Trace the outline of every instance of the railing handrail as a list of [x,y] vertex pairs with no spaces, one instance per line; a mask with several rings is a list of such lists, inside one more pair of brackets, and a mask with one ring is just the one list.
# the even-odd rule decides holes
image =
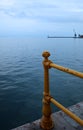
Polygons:
[[43,102],[43,117],[42,117],[40,125],[43,129],[48,130],[52,129],[53,127],[53,122],[51,116],[51,109],[50,102],[51,102],[58,107],[67,114],[73,119],[81,125],[83,126],[83,120],[82,120],[66,108],[50,96],[49,87],[49,68],[55,68],[59,70],[73,75],[78,77],[83,78],[83,73],[67,68],[64,67],[56,64],[52,63],[52,61],[48,60],[48,58],[50,55],[50,53],[46,51],[41,55],[45,58],[43,62],[44,70],[44,91],[43,95],[44,93]]
[[51,98],[50,101],[60,109],[69,116],[73,119],[78,123],[83,126],[83,120],[81,119],[73,113],[66,108],[61,104],[58,102],[53,98]]
[[50,63],[50,67],[54,68],[67,73],[71,74],[80,78],[83,78],[83,73],[76,71],[75,70],[64,67],[53,63]]

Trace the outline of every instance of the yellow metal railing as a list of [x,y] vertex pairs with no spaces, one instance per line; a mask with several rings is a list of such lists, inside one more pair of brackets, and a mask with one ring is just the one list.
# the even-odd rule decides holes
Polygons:
[[48,58],[50,55],[50,53],[46,51],[45,52],[44,51],[42,55],[44,58],[43,64],[44,68],[44,91],[43,96],[44,94],[43,101],[43,110],[42,108],[43,115],[41,120],[40,125],[43,129],[48,130],[52,129],[54,127],[51,115],[51,108],[50,104],[51,102],[63,111],[78,123],[83,126],[83,120],[78,117],[62,105],[50,96],[49,85],[49,69],[51,68],[55,68],[61,71],[74,75],[78,77],[83,78],[83,73],[78,72],[71,69],[66,68],[53,63]]

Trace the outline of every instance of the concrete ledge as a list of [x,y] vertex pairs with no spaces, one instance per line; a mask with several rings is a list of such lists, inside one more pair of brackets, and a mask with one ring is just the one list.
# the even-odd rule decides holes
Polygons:
[[[57,112],[52,114],[52,118],[54,123],[54,126],[53,130],[83,130],[83,126],[81,126],[68,116],[63,112],[61,111]],[[13,129],[11,130],[42,130],[40,127],[40,119],[38,120],[31,122],[33,123],[28,123]],[[77,103],[76,105],[74,105],[67,108],[78,116],[83,120],[83,102],[79,102],[81,103]]]

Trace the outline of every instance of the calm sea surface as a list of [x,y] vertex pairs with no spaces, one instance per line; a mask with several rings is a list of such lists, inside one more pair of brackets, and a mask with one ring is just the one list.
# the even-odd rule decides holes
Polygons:
[[[49,59],[53,61],[55,63],[78,71],[83,72],[83,39],[50,39],[44,38],[46,39],[38,38],[40,39],[33,38],[35,39],[27,38],[0,38],[0,129],[3,130],[9,130],[23,124],[27,122],[30,122],[39,118],[41,118],[42,101],[43,85],[43,68],[42,63],[43,59],[42,57],[42,53],[44,50],[48,50],[51,54],[50,58]],[[81,101],[83,100],[83,80],[79,78],[73,76],[59,71],[54,69],[50,69],[50,89],[51,95],[66,107]],[[53,112],[58,110],[53,104],[52,108]]]

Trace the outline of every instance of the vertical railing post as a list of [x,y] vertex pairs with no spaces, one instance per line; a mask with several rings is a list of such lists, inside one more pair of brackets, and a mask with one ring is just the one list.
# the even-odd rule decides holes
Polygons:
[[50,92],[49,94],[49,65],[51,61],[49,60],[48,59],[49,55],[50,57],[50,53],[46,51],[44,52],[43,52],[42,56],[45,58],[43,62],[44,70],[44,91],[43,95],[44,93],[43,102],[43,109],[42,110],[43,114],[40,125],[43,129],[48,130],[52,129],[53,127],[53,122],[51,116],[51,109],[50,102],[47,101],[45,97],[48,96],[49,96]]

